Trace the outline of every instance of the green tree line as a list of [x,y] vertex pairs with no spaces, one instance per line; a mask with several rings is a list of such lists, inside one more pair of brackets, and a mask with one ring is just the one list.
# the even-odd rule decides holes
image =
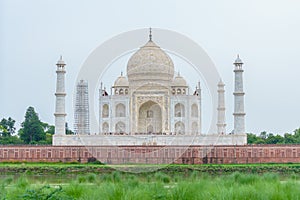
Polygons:
[[250,144],[300,144],[300,128],[298,128],[292,133],[285,133],[283,136],[278,134],[268,133],[266,131],[262,132],[258,135],[256,135],[252,133],[248,133],[247,136],[247,143]]
[[[52,125],[41,121],[38,115],[35,111],[33,107],[28,107],[25,114],[25,120],[21,123],[21,127],[16,134],[15,122],[17,122],[10,117],[7,119],[3,118],[0,122],[0,144],[4,145],[5,144],[52,144],[52,137],[56,128]],[[72,134],[73,132],[67,128],[67,134]]]

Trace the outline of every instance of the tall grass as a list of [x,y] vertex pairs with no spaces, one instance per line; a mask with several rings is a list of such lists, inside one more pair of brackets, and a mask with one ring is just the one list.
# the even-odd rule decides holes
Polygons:
[[296,175],[283,176],[273,173],[266,173],[261,175],[253,174],[248,174],[236,172],[229,175],[214,176],[197,172],[192,172],[189,176],[181,175],[177,175],[171,176],[162,172],[150,173],[143,176],[132,174],[127,174],[118,172],[106,173],[108,174],[98,175],[94,174],[80,175],[67,183],[59,185],[33,182],[25,176],[22,176],[16,180],[10,178],[0,181],[0,199],[47,199],[51,200],[58,199],[62,200],[75,199],[91,200],[96,199],[118,200],[119,199],[140,199],[144,200],[161,199],[176,199],[180,200],[199,199],[272,199],[300,199],[300,182],[294,176]]

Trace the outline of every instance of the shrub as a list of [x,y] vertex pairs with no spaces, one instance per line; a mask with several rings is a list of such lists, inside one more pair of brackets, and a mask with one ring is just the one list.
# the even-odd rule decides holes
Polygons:
[[78,184],[79,183],[85,183],[87,180],[85,176],[81,175],[77,177]]
[[170,181],[170,177],[168,175],[161,172],[158,172],[154,174],[156,181],[159,181],[165,183],[169,183]]
[[67,196],[73,198],[73,199],[77,199],[81,197],[85,193],[85,189],[84,186],[77,183],[76,183],[73,182],[69,184],[64,190]]
[[120,182],[121,180],[121,176],[119,172],[117,171],[115,171],[111,174],[113,182]]
[[276,182],[279,181],[279,175],[276,173],[264,173],[262,177],[264,181]]
[[96,175],[91,173],[92,174],[88,174],[87,177],[87,181],[90,183],[94,183],[96,180],[97,175],[96,177]]
[[18,188],[24,189],[25,188],[28,186],[29,186],[29,182],[27,178],[25,176],[21,176],[17,181],[16,186]]
[[104,163],[102,163],[94,157],[89,157],[87,161],[89,164],[98,164],[102,165]]

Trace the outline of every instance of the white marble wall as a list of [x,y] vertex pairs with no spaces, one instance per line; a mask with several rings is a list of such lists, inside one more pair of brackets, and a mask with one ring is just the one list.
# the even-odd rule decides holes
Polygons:
[[188,135],[177,135],[173,136],[163,135],[144,135],[146,136],[136,135],[129,136],[121,135],[123,136],[117,135],[68,135],[62,136],[58,135],[54,135],[53,140],[53,145],[57,146],[61,145],[66,146],[72,146],[81,145],[85,146],[110,145],[122,145],[126,146],[139,145],[243,145],[247,144],[247,138],[246,134],[239,134],[225,135],[216,134],[212,135],[200,135],[196,136]]
[[[171,96],[170,111],[170,118],[171,132],[174,133],[176,132],[175,128],[175,124],[178,122],[182,122],[185,126],[185,130],[184,130],[186,134],[200,134],[201,132],[201,111],[200,96],[182,95],[180,96]],[[175,114],[175,105],[179,103],[184,106],[184,116],[180,117],[176,117]],[[191,116],[192,112],[192,104],[196,104],[198,108],[197,111],[198,117],[193,117]],[[197,133],[193,132],[192,127],[193,122],[197,123],[198,129],[196,132]]]
[[[130,131],[130,126],[129,119],[130,121],[129,115],[130,117],[129,104],[129,99],[128,95],[114,95],[112,96],[102,96],[100,97],[99,106],[99,133],[103,133],[103,125],[105,122],[109,124],[109,132],[115,133],[116,131],[116,125],[119,121],[125,124],[125,133],[129,133]],[[125,106],[125,116],[123,117],[117,117],[116,114],[116,106],[121,103]],[[109,106],[109,115],[107,118],[103,118],[102,115],[102,109],[104,104],[108,104]]]

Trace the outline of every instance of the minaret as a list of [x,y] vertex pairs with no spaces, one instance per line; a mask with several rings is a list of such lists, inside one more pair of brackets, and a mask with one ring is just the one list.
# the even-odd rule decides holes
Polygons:
[[233,64],[235,65],[234,74],[235,72],[235,90],[233,94],[234,96],[234,114],[233,112],[234,118],[234,134],[245,134],[245,123],[244,100],[244,96],[245,94],[243,90],[243,73],[244,71],[242,67],[243,63],[241,59],[240,59],[238,54],[237,58]]
[[56,95],[56,106],[54,115],[55,117],[55,135],[65,135],[65,115],[66,117],[65,108],[65,95],[66,97],[65,88],[65,73],[66,73],[65,69],[65,65],[66,65],[62,59],[62,55],[59,60],[56,65],[57,65],[57,69],[56,71],[57,75],[56,90],[55,97]]
[[218,105],[217,112],[218,110],[217,116],[218,114],[217,129],[217,133],[220,134],[225,134],[226,132],[225,114],[225,92],[224,88],[225,84],[224,84],[221,79],[218,84]]

